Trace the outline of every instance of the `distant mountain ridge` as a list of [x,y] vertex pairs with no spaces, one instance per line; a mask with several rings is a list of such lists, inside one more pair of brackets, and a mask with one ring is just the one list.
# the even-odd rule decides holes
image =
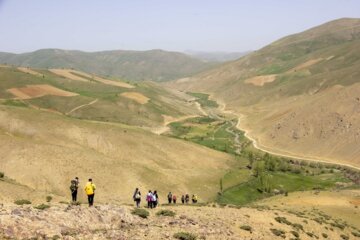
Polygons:
[[185,53],[196,58],[206,61],[213,62],[223,62],[236,60],[250,53],[251,53],[251,51],[237,52],[224,52],[220,51],[212,52],[202,51],[198,51],[186,50]]
[[190,76],[211,68],[217,63],[210,63],[179,52],[170,52],[161,50],[135,51],[120,50],[93,52],[86,52],[74,50],[50,49],[42,49],[33,52],[18,54],[0,52],[0,64],[6,64],[18,66],[40,68],[71,68],[104,76],[109,76],[121,78],[125,80],[138,81],[150,80],[155,81],[166,81]]

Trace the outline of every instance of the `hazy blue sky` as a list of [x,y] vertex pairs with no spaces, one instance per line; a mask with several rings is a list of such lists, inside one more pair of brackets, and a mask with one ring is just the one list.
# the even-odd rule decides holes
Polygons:
[[181,51],[186,50],[221,51],[238,51],[255,50],[279,38],[289,34],[295,33],[331,20],[343,17],[360,17],[360,0],[251,0],[246,1],[236,0],[89,0],[0,0],[0,51],[17,52],[31,51],[42,48],[52,48],[75,49],[90,51],[117,49],[131,49],[135,50],[160,49]]

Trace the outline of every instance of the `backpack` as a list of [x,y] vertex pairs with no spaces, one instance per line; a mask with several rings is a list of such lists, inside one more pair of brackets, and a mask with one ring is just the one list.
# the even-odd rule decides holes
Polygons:
[[72,180],[71,182],[70,189],[72,192],[76,191],[77,189],[77,184],[75,180]]
[[135,195],[135,199],[138,199],[136,200],[141,199],[141,196],[139,192],[138,191]]

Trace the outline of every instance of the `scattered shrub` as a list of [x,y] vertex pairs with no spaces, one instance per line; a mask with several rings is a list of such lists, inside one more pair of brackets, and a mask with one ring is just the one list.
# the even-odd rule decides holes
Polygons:
[[349,238],[349,236],[342,234],[339,236],[344,240],[348,240]]
[[326,233],[322,233],[323,238],[328,238],[328,235]]
[[173,234],[174,238],[181,240],[196,240],[197,238],[197,236],[193,234],[185,232],[177,232],[179,233],[175,233],[174,236]]
[[280,223],[283,223],[287,225],[291,225],[293,224],[284,217],[275,217],[275,220]]
[[329,224],[334,227],[336,227],[342,230],[344,230],[345,226],[343,224],[336,222]]
[[71,202],[71,206],[72,205],[78,206],[81,205],[81,202],[77,201],[75,202]]
[[247,225],[244,225],[239,228],[246,231],[252,232],[252,227]]
[[302,225],[297,223],[293,223],[292,225],[295,229],[299,230],[303,230],[303,226]]
[[169,210],[161,210],[157,212],[156,215],[159,216],[168,216],[172,217],[176,215],[177,214],[173,211]]
[[31,204],[31,201],[24,199],[19,199],[21,200],[16,200],[14,203],[18,205],[19,205]]
[[277,229],[270,229],[273,234],[277,236],[285,237],[285,231]]
[[360,233],[356,232],[352,232],[352,235],[356,237],[360,237]]
[[0,172],[0,178],[4,178],[5,176],[6,175],[2,172]]
[[44,210],[50,208],[50,206],[46,204],[40,204],[40,205],[33,207],[39,210]]
[[63,201],[58,202],[61,204],[69,204],[69,202]]
[[46,202],[51,202],[52,200],[52,196],[46,196]]
[[290,233],[292,233],[297,239],[299,237],[299,233],[295,231],[290,231]]
[[317,239],[317,237],[314,233],[308,232],[305,233],[310,237],[316,237]]
[[131,211],[133,212],[130,212],[134,215],[136,215],[142,218],[147,218],[149,216],[149,212],[147,210],[138,208]]

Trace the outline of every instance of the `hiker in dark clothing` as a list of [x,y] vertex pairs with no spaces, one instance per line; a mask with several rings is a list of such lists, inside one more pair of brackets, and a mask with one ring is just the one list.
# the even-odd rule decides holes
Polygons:
[[188,204],[190,199],[189,194],[186,194],[185,196],[185,200],[186,204]]
[[181,200],[182,204],[186,203],[185,202],[185,197],[186,196],[182,195]]
[[153,208],[156,208],[159,202],[159,198],[156,189],[153,194]]
[[71,184],[70,188],[72,197],[72,202],[76,202],[77,200],[77,195],[79,183],[79,181],[78,177],[75,177],[75,179],[71,180]]
[[133,199],[136,203],[136,207],[140,208],[138,207],[140,207],[141,197],[141,193],[137,187],[133,195]]
[[172,202],[172,194],[173,193],[169,192],[167,198],[168,196],[168,203],[171,204]]

